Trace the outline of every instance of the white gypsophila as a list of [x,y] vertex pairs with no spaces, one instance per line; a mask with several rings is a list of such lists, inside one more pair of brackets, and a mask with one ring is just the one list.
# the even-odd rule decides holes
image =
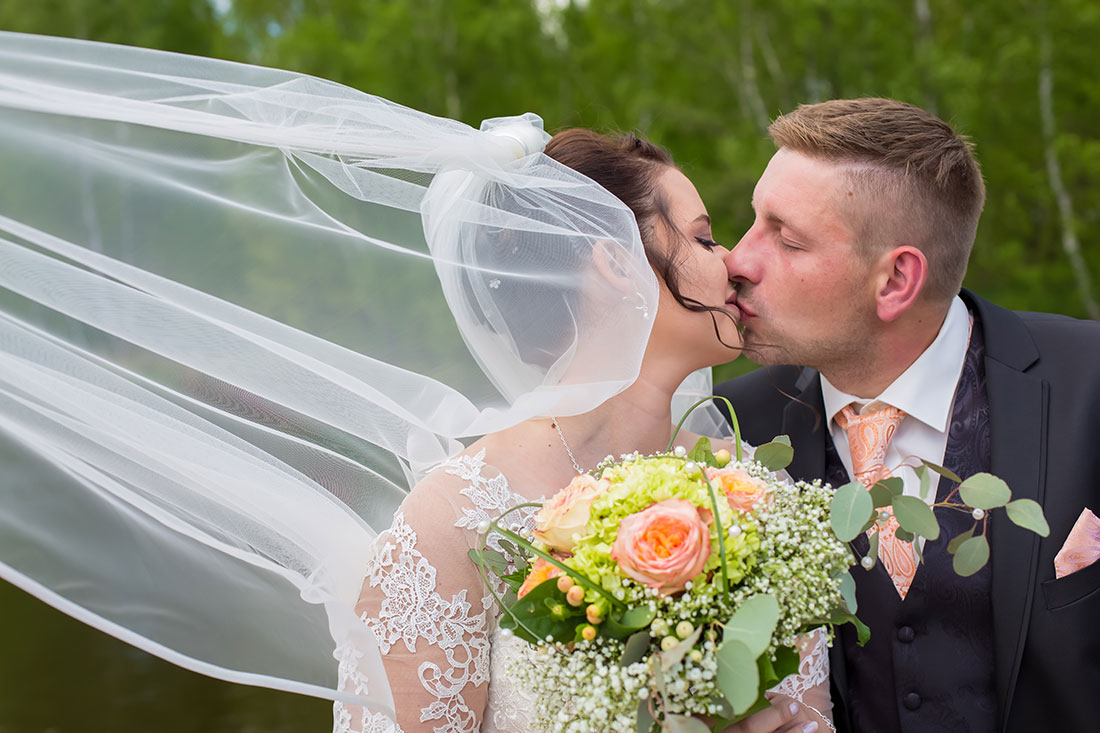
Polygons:
[[733,593],[734,608],[747,598],[763,592],[773,595],[780,605],[780,618],[769,653],[773,655],[779,646],[795,646],[799,635],[807,625],[823,622],[840,601],[839,577],[851,564],[850,551],[834,534],[830,526],[829,509],[834,491],[818,481],[779,484],[774,493],[771,506],[761,506],[757,516],[762,526],[759,564]]
[[568,733],[635,733],[637,726],[637,712],[639,704],[648,695],[647,684],[649,677],[647,664],[640,662],[623,667],[617,662],[622,650],[621,644],[598,640],[591,642],[577,642],[572,651],[550,644],[530,646],[508,664],[507,672],[532,693],[536,702],[537,717],[536,722],[541,730]]

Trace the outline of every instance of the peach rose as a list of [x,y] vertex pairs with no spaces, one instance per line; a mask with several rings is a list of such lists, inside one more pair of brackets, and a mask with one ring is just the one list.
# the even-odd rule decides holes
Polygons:
[[729,504],[732,509],[748,512],[755,503],[767,496],[768,487],[765,482],[750,475],[744,470],[736,468],[719,468],[709,467],[705,470],[707,478],[725,493]]
[[709,530],[704,516],[696,506],[684,499],[665,499],[626,517],[620,522],[618,534],[611,550],[611,556],[629,577],[665,595],[683,590],[686,583],[702,571],[710,552]]
[[589,519],[591,503],[610,486],[606,480],[597,480],[586,473],[573,478],[570,484],[546,501],[536,514],[535,537],[550,548],[569,553],[575,544],[574,536],[584,534]]
[[517,593],[517,597],[521,598],[542,583],[550,579],[563,575],[563,571],[551,564],[541,557],[537,557],[532,565],[531,569]]

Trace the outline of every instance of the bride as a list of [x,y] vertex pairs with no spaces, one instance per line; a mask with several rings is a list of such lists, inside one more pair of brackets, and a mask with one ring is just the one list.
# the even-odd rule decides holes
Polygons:
[[[466,555],[476,524],[519,501],[547,496],[610,453],[663,449],[671,433],[672,403],[710,392],[705,367],[731,359],[739,342],[725,269],[699,194],[661,149],[633,138],[614,140],[576,129],[549,139],[535,115],[486,121],[480,132],[326,82],[285,72],[126,47],[0,33],[0,135],[6,194],[0,205],[0,435],[7,473],[0,524],[0,576],[94,627],[203,674],[334,699],[337,730],[386,730],[394,719],[405,730],[526,730],[530,709],[502,672],[511,648],[493,635],[496,615]],[[812,727],[828,706],[826,657],[820,641],[808,647],[801,672],[778,690],[806,703],[793,709]],[[721,424],[712,411],[695,429],[717,435]],[[778,728],[764,710],[757,729]]]

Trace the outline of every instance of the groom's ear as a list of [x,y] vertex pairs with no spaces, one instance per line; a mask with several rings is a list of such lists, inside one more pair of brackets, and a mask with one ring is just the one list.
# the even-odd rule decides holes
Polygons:
[[923,252],[915,246],[903,245],[883,254],[878,271],[878,285],[876,292],[877,315],[884,322],[892,322],[912,307],[918,300],[928,276],[928,262]]

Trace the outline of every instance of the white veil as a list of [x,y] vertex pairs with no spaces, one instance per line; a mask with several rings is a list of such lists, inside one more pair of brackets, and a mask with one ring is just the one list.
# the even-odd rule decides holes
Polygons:
[[[282,71],[107,44],[0,33],[0,462],[0,576],[97,628],[186,667],[214,676],[393,710],[377,646],[352,611],[371,543],[417,478],[471,439],[535,416],[583,414],[635,379],[656,306],[657,288],[631,212],[603,188],[539,153],[548,138],[535,115],[486,121],[481,132],[325,81]],[[633,294],[607,293],[591,266],[593,246],[607,247],[633,278]],[[354,648],[366,689],[340,691],[335,658],[346,664]],[[710,392],[709,375],[700,371],[680,391],[684,401]],[[718,431],[713,411],[697,429]]]

